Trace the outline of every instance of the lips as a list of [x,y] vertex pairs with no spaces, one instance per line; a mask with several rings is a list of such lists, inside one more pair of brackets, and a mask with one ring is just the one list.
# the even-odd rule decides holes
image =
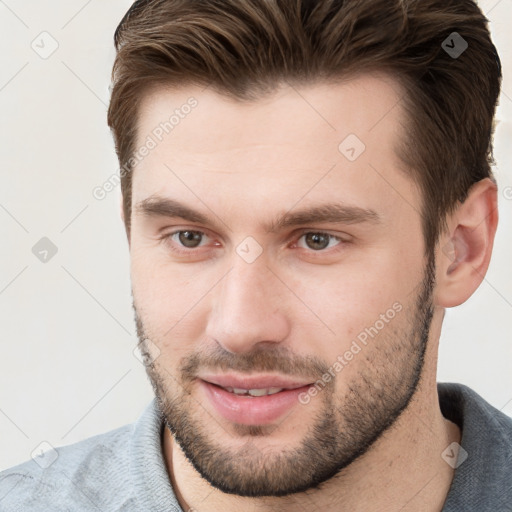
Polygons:
[[226,374],[220,375],[206,374],[199,377],[203,380],[209,383],[214,384],[228,390],[242,390],[246,391],[253,390],[268,390],[283,389],[288,390],[297,389],[312,384],[312,381],[307,381],[295,379],[288,379],[284,377],[272,375],[238,376],[234,374]]
[[[213,407],[216,412],[226,420],[233,423],[248,425],[267,425],[273,423],[283,417],[285,413],[299,404],[299,396],[308,390],[309,384],[296,387],[300,383],[274,378],[270,384],[285,384],[292,387],[290,389],[284,388],[280,391],[272,394],[252,395],[248,394],[239,394],[228,390],[219,384],[215,384],[199,378],[199,391]],[[249,382],[243,379],[233,379],[226,376],[221,379],[216,377],[212,380],[234,383],[247,386],[252,391],[266,390],[270,388],[253,388],[248,386],[263,386],[269,384],[268,379],[261,378],[257,380],[253,379]],[[235,388],[245,392],[245,388]]]

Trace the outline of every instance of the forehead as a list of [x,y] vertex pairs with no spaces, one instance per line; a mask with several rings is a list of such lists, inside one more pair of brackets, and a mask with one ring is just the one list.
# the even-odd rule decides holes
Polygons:
[[[143,144],[145,136],[167,122],[175,115],[163,135],[168,135],[172,130],[172,140],[184,150],[205,151],[227,149],[236,145],[248,145],[258,143],[314,142],[330,131],[334,142],[350,130],[369,140],[373,131],[379,136],[389,132],[389,128],[396,130],[403,119],[403,113],[399,103],[405,93],[398,81],[387,74],[375,72],[340,79],[331,82],[321,81],[305,84],[294,84],[282,83],[270,93],[256,100],[236,100],[218,93],[211,87],[171,87],[157,86],[150,88],[141,100],[138,112],[138,136],[137,145]],[[186,105],[193,99],[198,103],[192,109]],[[190,135],[201,132],[200,140]],[[227,140],[224,135],[229,129],[231,137]],[[214,124],[215,130],[210,129]]]
[[134,170],[133,187],[134,202],[155,193],[172,196],[179,188],[193,199],[189,189],[200,191],[202,198],[228,194],[260,200],[292,203],[335,191],[340,198],[362,200],[377,188],[382,203],[392,200],[391,189],[400,190],[405,187],[408,195],[416,193],[414,185],[403,171],[403,166],[395,149],[403,137],[404,113],[401,103],[403,91],[398,82],[385,74],[372,73],[334,82],[321,82],[305,85],[283,84],[273,93],[255,101],[235,101],[207,87],[155,88],[143,98],[139,110],[136,147],[152,146],[146,155],[138,160]]

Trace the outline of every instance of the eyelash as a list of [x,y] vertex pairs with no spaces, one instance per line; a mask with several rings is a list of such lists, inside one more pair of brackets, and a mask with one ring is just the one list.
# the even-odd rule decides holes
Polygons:
[[[193,248],[185,248],[181,245],[178,247],[172,245],[172,237],[181,233],[189,231],[195,233],[205,236],[209,236],[204,232],[199,230],[189,229],[182,229],[180,230],[176,230],[161,236],[160,238],[164,243],[170,247],[172,251],[181,255],[192,255],[200,249],[203,245]],[[307,230],[309,231],[302,231],[299,235],[296,243],[306,235],[311,234],[321,235],[329,237],[330,240],[335,240],[339,242],[335,247],[336,248],[342,245],[349,243],[347,240],[343,240],[342,238],[323,231]],[[333,249],[328,247],[316,251],[311,249],[301,247],[299,248],[307,251],[312,254],[330,253],[329,249]]]

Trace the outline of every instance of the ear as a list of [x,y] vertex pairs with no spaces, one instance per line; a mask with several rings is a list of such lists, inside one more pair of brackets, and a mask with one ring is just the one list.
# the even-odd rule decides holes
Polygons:
[[448,230],[441,235],[437,250],[436,289],[434,293],[434,299],[435,305],[446,308],[458,306],[466,301],[476,290],[484,278],[489,265],[498,221],[497,198],[497,186],[490,178],[485,178],[472,186],[466,199],[447,220]]

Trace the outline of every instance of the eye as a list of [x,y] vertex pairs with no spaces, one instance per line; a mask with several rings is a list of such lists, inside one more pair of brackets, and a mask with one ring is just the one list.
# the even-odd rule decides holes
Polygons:
[[167,241],[171,241],[177,244],[182,247],[189,249],[193,249],[201,246],[201,243],[206,236],[204,232],[192,230],[181,230],[170,233],[164,237]]
[[[307,246],[302,248],[308,248],[317,251],[321,251],[325,249],[333,247],[337,245],[342,242],[341,238],[335,236],[327,233],[319,232],[309,232],[303,234],[299,239],[299,241],[303,239],[306,245]],[[338,243],[331,244],[333,241]],[[300,242],[297,246],[301,247]]]

